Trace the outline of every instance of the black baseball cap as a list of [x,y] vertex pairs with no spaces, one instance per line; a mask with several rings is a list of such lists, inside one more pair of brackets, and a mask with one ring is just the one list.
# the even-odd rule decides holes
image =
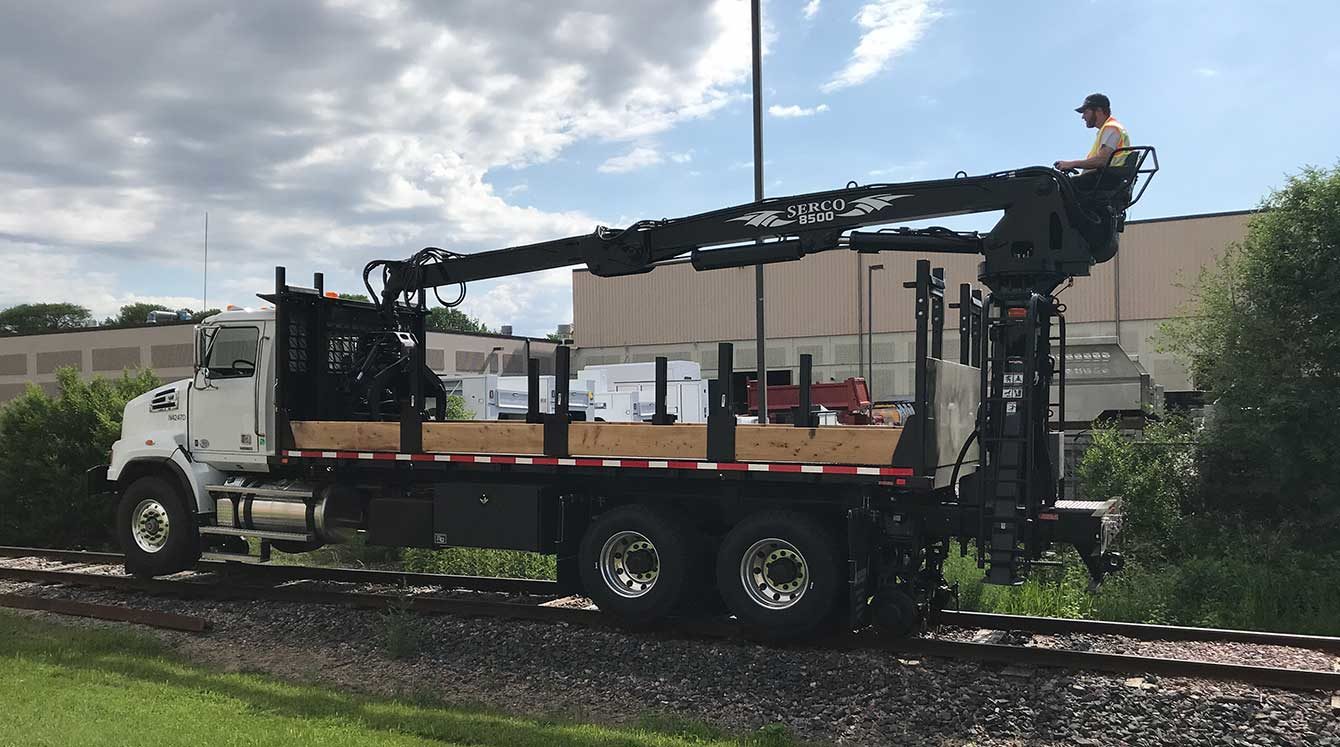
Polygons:
[[1099,93],[1095,93],[1087,96],[1081,106],[1075,109],[1076,113],[1081,113],[1085,110],[1091,108],[1100,108],[1110,112],[1110,101],[1106,95]]

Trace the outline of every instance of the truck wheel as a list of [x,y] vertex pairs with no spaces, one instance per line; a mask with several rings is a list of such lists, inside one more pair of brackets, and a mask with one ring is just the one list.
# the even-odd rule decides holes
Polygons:
[[582,582],[587,593],[601,610],[629,624],[649,624],[662,618],[674,610],[684,596],[686,587],[693,576],[694,547],[689,530],[682,521],[663,509],[645,505],[632,505],[615,508],[600,515],[592,523],[584,535],[579,554]]
[[196,529],[179,491],[160,477],[143,477],[132,483],[123,493],[117,510],[117,534],[124,553],[127,572],[142,576],[168,575],[191,567],[199,557],[200,551]]
[[724,539],[717,555],[717,583],[725,604],[738,620],[767,638],[791,638],[810,633],[828,620],[845,585],[838,556],[837,545],[831,534],[813,519],[796,512],[761,512],[748,517],[735,526]]

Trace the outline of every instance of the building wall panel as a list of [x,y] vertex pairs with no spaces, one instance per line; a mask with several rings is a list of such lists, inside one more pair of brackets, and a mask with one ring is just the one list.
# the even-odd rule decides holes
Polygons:
[[61,351],[39,352],[36,357],[36,373],[41,374],[54,373],[58,368],[71,367],[83,371],[82,350],[63,350]]
[[154,345],[150,346],[150,357],[151,365],[155,368],[190,367],[194,365],[194,353],[192,343]]
[[1128,225],[1120,258],[1121,320],[1169,318],[1178,315],[1189,294],[1188,286],[1196,280],[1203,266],[1213,263],[1228,245],[1244,237],[1251,214],[1237,214],[1224,216],[1200,217]]
[[25,353],[15,353],[11,354],[0,355],[0,375],[26,375],[28,372],[28,355]]
[[118,372],[130,368],[137,368],[141,366],[141,351],[138,346],[129,347],[101,348],[93,348],[92,353],[92,371],[107,372]]

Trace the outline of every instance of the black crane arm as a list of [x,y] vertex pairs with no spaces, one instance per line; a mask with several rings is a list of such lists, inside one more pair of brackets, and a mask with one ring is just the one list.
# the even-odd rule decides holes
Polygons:
[[[982,254],[985,258],[980,278],[990,287],[1026,285],[1046,292],[1069,276],[1087,275],[1091,266],[1115,255],[1119,227],[1138,165],[1118,188],[1088,195],[1076,190],[1062,173],[1047,167],[1032,167],[986,175],[896,184],[850,185],[843,189],[767,199],[677,219],[641,221],[621,230],[602,227],[589,234],[465,255],[429,248],[406,260],[374,260],[365,268],[365,279],[379,268],[383,274],[382,303],[406,299],[420,290],[573,265],[586,265],[593,274],[609,277],[647,272],[662,263],[691,253],[694,267],[701,270],[801,259],[806,254],[842,248],[865,252],[893,250]],[[988,234],[954,232],[943,229],[903,229],[873,233],[853,230],[864,227],[995,211],[1003,214]]]

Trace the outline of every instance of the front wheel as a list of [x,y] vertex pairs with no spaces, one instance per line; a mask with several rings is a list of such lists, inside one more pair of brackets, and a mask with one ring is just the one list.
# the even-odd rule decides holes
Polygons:
[[192,567],[200,554],[196,530],[179,491],[161,477],[144,477],[134,481],[123,493],[117,510],[117,535],[125,556],[126,571],[139,576],[168,575]]
[[597,517],[586,531],[580,549],[581,577],[586,592],[601,610],[629,624],[643,625],[655,622],[667,615],[679,605],[692,581],[695,558],[691,531],[683,521],[665,509],[646,505],[628,505],[609,510]]
[[772,638],[793,638],[812,632],[829,619],[845,586],[838,557],[837,545],[830,532],[816,520],[803,514],[789,512],[761,512],[748,517],[735,526],[724,539],[717,556],[717,582],[724,602],[737,619],[764,636]]

